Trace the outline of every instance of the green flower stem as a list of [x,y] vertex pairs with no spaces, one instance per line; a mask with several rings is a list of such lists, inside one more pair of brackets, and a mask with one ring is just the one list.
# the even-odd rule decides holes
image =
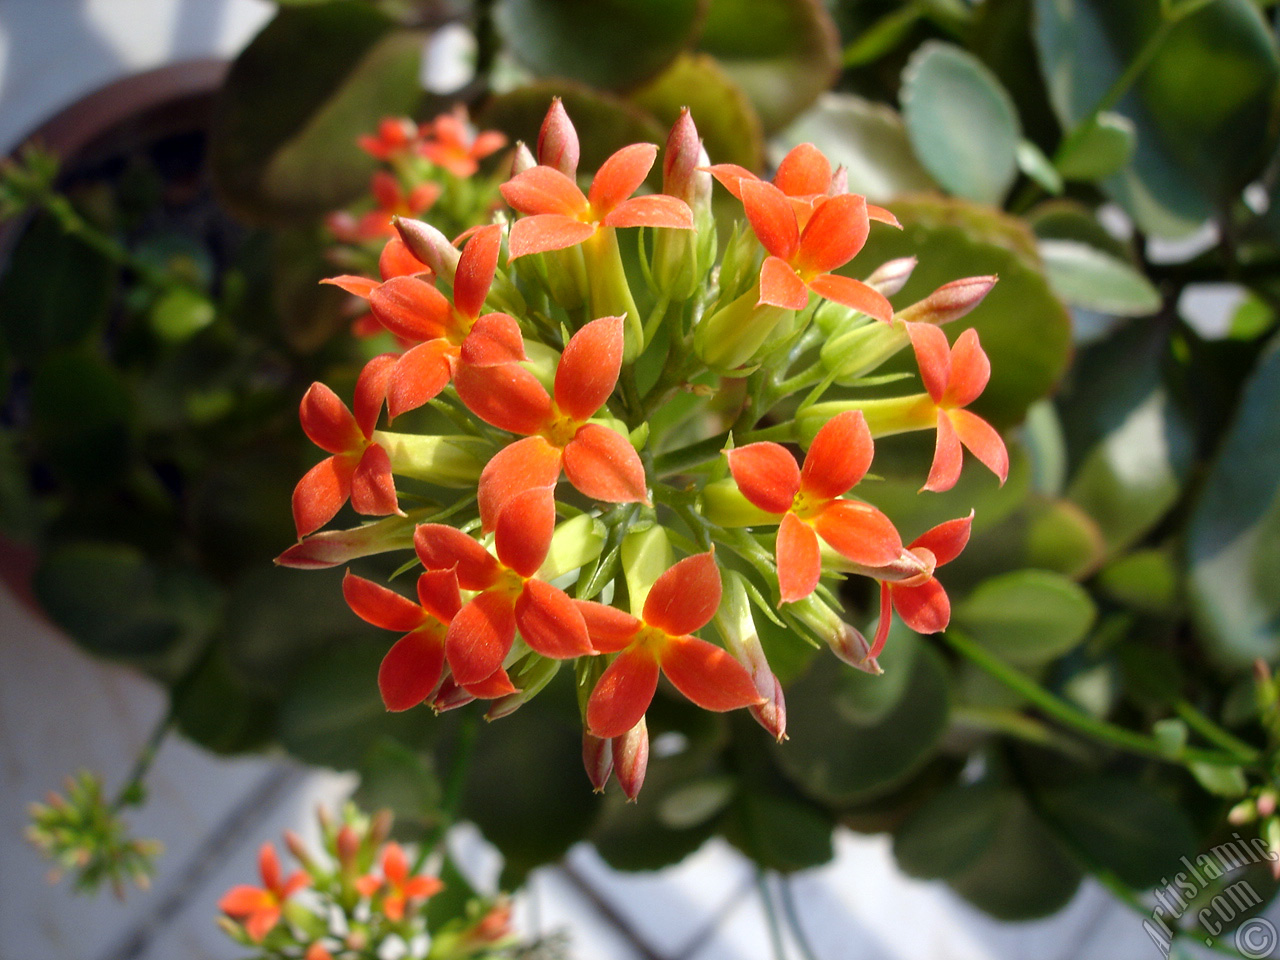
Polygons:
[[429,836],[420,844],[411,873],[418,874],[423,870],[427,860],[443,843],[448,830],[456,820],[474,751],[475,744],[479,731],[479,715],[468,710],[462,718],[439,813],[439,819]]
[[129,775],[108,807],[112,813],[118,813],[124,806],[139,806],[144,800],[144,782],[163,742],[173,728],[175,720],[174,702],[171,697],[169,706],[153,728],[135,760],[134,765]]
[[1175,705],[1175,712],[1188,726],[1210,742],[1228,751],[1250,759],[1255,762],[1261,759],[1262,755],[1260,751],[1233,735],[1185,700],[1179,700]]
[[1033,680],[958,632],[949,631],[941,635],[947,644],[959,654],[1023,697],[1052,718],[1093,739],[1128,752],[1182,766],[1201,764],[1216,766],[1240,766],[1253,768],[1257,766],[1257,755],[1245,756],[1232,752],[1185,748],[1173,757],[1154,738],[1096,718],[1052,693]]

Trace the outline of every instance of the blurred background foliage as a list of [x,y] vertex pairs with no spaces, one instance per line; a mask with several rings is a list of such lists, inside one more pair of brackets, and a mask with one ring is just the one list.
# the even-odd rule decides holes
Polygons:
[[[507,884],[585,838],[620,869],[661,868],[720,834],[767,869],[795,871],[830,859],[833,826],[890,832],[907,873],[941,880],[997,918],[1028,918],[1060,909],[1088,873],[1131,896],[1240,827],[1225,816],[1243,798],[1274,845],[1266,798],[1275,777],[1274,690],[1252,674],[1254,660],[1280,660],[1280,233],[1277,11],[1264,0],[723,0],[281,0],[278,13],[235,62],[210,108],[160,122],[149,140],[100,144],[53,177],[10,169],[0,203],[28,211],[0,284],[0,361],[6,371],[0,433],[0,519],[13,569],[28,559],[37,603],[87,650],[134,664],[171,687],[176,728],[217,752],[282,749],[307,762],[361,771],[363,800],[396,807],[400,830],[424,837],[456,816],[472,820],[503,851]],[[561,684],[492,728],[468,712],[386,714],[373,680],[387,640],[346,611],[340,573],[274,569],[269,560],[291,542],[289,490],[315,456],[296,425],[297,399],[314,378],[348,390],[360,363],[342,294],[315,281],[333,273],[322,216],[365,195],[375,164],[354,142],[387,114],[426,119],[462,99],[480,124],[532,142],[551,95],[562,97],[582,136],[584,171],[627,142],[660,141],[682,105],[691,105],[711,158],[763,171],[790,145],[811,140],[847,169],[850,189],[894,210],[905,230],[874,232],[857,270],[908,254],[921,260],[899,306],[958,276],[998,272],[999,286],[960,326],[978,327],[994,371],[977,411],[1006,431],[1014,464],[1006,486],[972,470],[946,495],[916,495],[932,450],[912,437],[884,440],[864,492],[910,536],[975,507],[974,542],[946,571],[956,616],[947,637],[892,636],[879,679],[858,674],[760,628],[790,705],[790,741],[776,746],[748,718],[711,716],[660,695],[648,717],[655,749],[642,802],[590,794],[571,684]],[[423,53],[464,64],[457,90],[423,90]],[[846,597],[855,623],[875,617],[871,596]],[[387,574],[376,559],[354,569]]]

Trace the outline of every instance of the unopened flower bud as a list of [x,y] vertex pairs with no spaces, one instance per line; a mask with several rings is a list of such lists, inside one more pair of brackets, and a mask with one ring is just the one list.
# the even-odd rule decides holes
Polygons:
[[599,794],[604,791],[613,769],[613,742],[596,737],[584,729],[582,746],[583,764],[594,791]]
[[321,942],[318,941],[311,944],[304,957],[304,960],[333,960],[332,954],[329,951]]
[[537,157],[540,164],[554,168],[573,180],[576,176],[580,153],[578,135],[559,97],[555,97],[544,119],[537,142]]
[[474,701],[476,697],[457,684],[452,677],[446,677],[440,684],[430,704],[431,709],[437,714],[461,707]]
[[769,513],[756,506],[746,499],[732,478],[725,479],[708,483],[704,488],[702,498],[704,514],[709,521],[725,528],[733,528],[777,523],[777,515]]
[[718,281],[720,292],[718,304],[725,305],[739,297],[758,283],[760,268],[760,245],[751,230],[744,228],[742,222],[738,221],[733,226],[719,270]]
[[910,278],[918,262],[917,257],[909,256],[888,261],[880,265],[864,282],[888,298],[901,291]]
[[634,802],[644,782],[649,754],[649,740],[646,721],[643,715],[637,724],[625,734],[612,739],[612,755],[615,776],[629,802]]
[[1234,826],[1240,826],[1252,822],[1257,819],[1259,812],[1257,805],[1253,798],[1246,798],[1232,807],[1227,816],[1227,821]]
[[702,158],[702,148],[696,127],[688,109],[684,107],[668,135],[663,163],[663,192],[682,200],[692,208],[700,192],[698,185],[700,179],[710,183],[711,175],[698,167],[708,165]]
[[302,838],[295,832],[287,829],[284,833],[284,844],[293,856],[308,872],[314,868],[314,861]]
[[344,869],[353,869],[360,851],[360,837],[350,824],[344,824],[338,831],[335,844],[337,859]]
[[729,653],[749,671],[758,693],[765,699],[764,703],[751,706],[750,711],[760,724],[779,742],[785,739],[786,715],[785,701],[781,685],[769,667],[753,618],[750,600],[743,577],[737,572],[729,571],[723,579],[724,593],[714,621]]
[[419,220],[397,216],[393,218],[393,223],[409,252],[418,260],[428,265],[435,274],[451,285],[454,281],[461,253],[439,229]]
[[875,675],[884,673],[876,659],[869,656],[871,649],[863,634],[845,622],[828,605],[811,595],[788,606],[788,611],[796,616],[830,647],[834,654],[844,662],[860,670]]
[[941,325],[962,318],[978,306],[994,286],[999,278],[994,275],[963,278],[944,284],[924,299],[898,312],[895,318],[908,322],[919,322]]
[[861,410],[874,439],[904,432],[936,428],[938,409],[927,393],[879,399],[848,401],[830,401],[814,404],[796,414],[798,441],[807,448],[823,425],[832,417],[847,410]]
[[705,168],[711,163],[701,144],[693,121],[686,107],[671,130],[664,159],[664,193],[683,199],[694,215],[695,230],[657,229],[654,234],[654,251],[651,272],[655,289],[673,301],[687,300],[694,294],[714,262],[717,235],[711,205],[713,179]]
[[833,172],[826,192],[827,196],[831,197],[843,195],[849,192],[847,168],[841,163]]
[[322,569],[344,564],[354,559],[390,551],[412,548],[415,518],[423,512],[417,511],[404,516],[393,516],[352,529],[317,532],[287,549],[274,560],[276,565],[297,569]]
[[759,287],[757,283],[732,302],[720,308],[700,322],[694,332],[694,351],[712,370],[727,373],[748,364],[783,320],[794,312],[759,302]]
[[556,674],[561,664],[560,660],[551,659],[537,654],[529,654],[510,673],[512,684],[517,688],[515,692],[495,699],[485,715],[486,720],[492,721],[508,716],[539,693]]
[[514,177],[537,165],[537,160],[523,141],[517,141],[515,148],[512,161],[511,176]]
[[675,562],[666,528],[656,523],[642,530],[629,532],[623,537],[620,554],[621,563],[627,585],[632,615],[640,616],[646,599],[654,583]]
[[463,435],[453,436],[420,435],[385,431],[374,431],[373,438],[388,454],[393,474],[423,480],[441,486],[459,488],[474,487],[486,463],[484,458],[485,442],[476,438]]
[[511,904],[507,898],[503,897],[496,902],[465,935],[462,942],[468,945],[493,944],[505,939],[511,935]]
[[598,520],[585,513],[556,526],[545,560],[537,573],[539,579],[550,582],[581,568],[599,556],[604,543],[603,528]]
[[372,846],[377,847],[387,840],[391,833],[395,817],[394,813],[389,809],[383,808],[374,813],[371,819],[368,836],[368,841]]

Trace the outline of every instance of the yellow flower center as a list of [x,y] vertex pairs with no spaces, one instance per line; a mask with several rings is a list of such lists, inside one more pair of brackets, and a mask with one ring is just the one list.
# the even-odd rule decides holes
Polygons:
[[566,415],[560,413],[558,409],[553,407],[553,414],[548,423],[540,433],[543,437],[554,446],[562,449],[572,441],[581,425],[581,423]]
[[824,498],[814,496],[801,491],[796,494],[790,511],[800,520],[811,523],[818,516],[829,501]]

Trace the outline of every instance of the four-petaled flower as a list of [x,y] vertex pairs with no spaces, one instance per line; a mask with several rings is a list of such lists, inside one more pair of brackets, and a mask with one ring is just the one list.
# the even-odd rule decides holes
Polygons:
[[621,651],[600,678],[589,698],[586,718],[589,732],[597,738],[608,739],[625,735],[641,721],[654,696],[661,671],[685,697],[704,709],[722,712],[763,702],[747,670],[722,648],[690,635],[710,622],[720,603],[722,586],[719,570],[712,552],[686,557],[658,577],[647,596],[639,618],[613,607],[590,601],[576,601],[596,651],[606,653]]
[[405,711],[429,697],[438,685],[443,669],[448,625],[462,606],[457,575],[453,570],[427,570],[419,576],[417,584],[417,603],[387,588],[347,572],[343,581],[344,596],[351,609],[361,618],[375,626],[404,633],[386,654],[379,669],[378,684],[384,704],[389,711]]
[[356,882],[357,891],[364,897],[371,897],[385,887],[382,897],[382,909],[387,918],[396,923],[404,919],[407,907],[414,901],[425,900],[442,890],[444,885],[438,878],[426,875],[410,875],[410,865],[406,855],[398,843],[390,842],[383,847],[380,864],[383,876],[380,878],[372,874],[359,878]]
[[308,885],[310,881],[306,873],[298,871],[283,879],[278,857],[272,844],[264,842],[259,852],[259,867],[263,887],[244,884],[232,887],[219,901],[219,909],[228,916],[244,924],[246,932],[252,941],[261,942],[280,920],[284,902],[298,890]]
[[479,509],[485,532],[492,530],[506,501],[523,490],[554,486],[562,469],[573,486],[592,499],[613,503],[648,502],[645,473],[638,454],[627,439],[607,426],[587,422],[611,396],[620,372],[623,347],[623,319],[604,316],[585,325],[567,342],[554,377],[554,400],[534,376],[517,363],[474,365],[466,343],[454,382],[459,396],[472,412],[493,426],[527,437],[504,448],[491,459],[481,475],[478,488]]
[[[415,258],[398,236],[388,239],[379,257],[378,265],[380,281],[354,275],[344,275],[323,279],[320,283],[336,286],[348,293],[366,300],[382,283],[399,276],[417,276],[429,282],[434,277],[429,266]],[[371,337],[383,332],[387,329],[369,312],[365,312],[352,323],[352,334],[359,337]]]
[[300,403],[300,421],[305,434],[318,446],[332,455],[311,468],[296,485],[292,497],[292,512],[299,539],[325,525],[349,499],[356,512],[368,515],[400,514],[389,458],[385,450],[371,439],[381,408],[387,376],[395,356],[384,355],[369,362],[361,373],[355,388],[355,416],[328,386],[318,382],[312,384]]
[[376,134],[358,136],[357,143],[366,153],[378,160],[389,161],[407,155],[418,141],[420,136],[418,125],[408,118],[385,117],[379,123]]
[[819,537],[847,559],[864,566],[882,566],[895,560],[903,550],[900,538],[890,519],[872,505],[840,498],[863,478],[873,458],[873,442],[863,415],[859,410],[838,414],[819,430],[800,469],[791,453],[779,444],[768,442],[755,443],[728,451],[729,468],[742,494],[756,507],[781,517],[776,543],[777,568],[782,603],[794,602],[808,596],[816,588],[821,572]]
[[458,104],[452,113],[444,113],[422,126],[421,132],[424,138],[418,148],[420,153],[431,162],[460,178],[471,177],[478,169],[478,162],[506,145],[507,137],[499,131],[485,131],[477,133],[471,124],[465,106]]
[[1009,465],[1007,449],[999,433],[984,420],[964,408],[981,394],[990,377],[990,361],[980,345],[977,332],[972,328],[965,330],[949,349],[945,333],[935,325],[908,322],[907,327],[926,389],[937,409],[937,438],[934,457],[924,490],[939,492],[952,488],[960,476],[962,464],[962,444],[997,475],[1002,485],[1007,478]]
[[348,214],[335,214],[326,221],[332,233],[343,242],[359,242],[395,235],[393,221],[393,217],[414,217],[430,208],[440,196],[441,186],[432,182],[421,183],[406,192],[395,175],[386,171],[378,171],[372,176],[370,186],[376,206],[354,221]]
[[583,243],[603,227],[660,227],[694,229],[693,213],[684,201],[662,194],[631,197],[646,178],[656,158],[657,148],[654,144],[632,144],[614,153],[599,168],[586,196],[575,182],[556,168],[540,165],[520,173],[501,186],[502,195],[513,209],[527,215],[512,225],[509,238],[511,260],[530,254],[561,249]]
[[891,608],[896,609],[903,622],[919,634],[939,633],[947,627],[950,617],[950,603],[944,588],[933,574],[934,569],[953,560],[965,547],[969,539],[973,516],[972,511],[969,516],[945,522],[928,530],[906,547],[927,568],[918,575],[907,580],[881,582],[880,618],[868,659],[876,658],[883,648],[891,625]]
[[446,656],[454,681],[474,696],[491,698],[515,691],[502,665],[518,631],[533,651],[555,660],[594,653],[582,616],[565,592],[535,577],[549,550],[556,519],[550,488],[535,488],[513,497],[498,517],[494,543],[496,558],[470,536],[444,524],[421,524],[415,530],[414,543],[418,557],[428,570],[454,570],[461,589],[479,592],[452,617],[445,639]]

